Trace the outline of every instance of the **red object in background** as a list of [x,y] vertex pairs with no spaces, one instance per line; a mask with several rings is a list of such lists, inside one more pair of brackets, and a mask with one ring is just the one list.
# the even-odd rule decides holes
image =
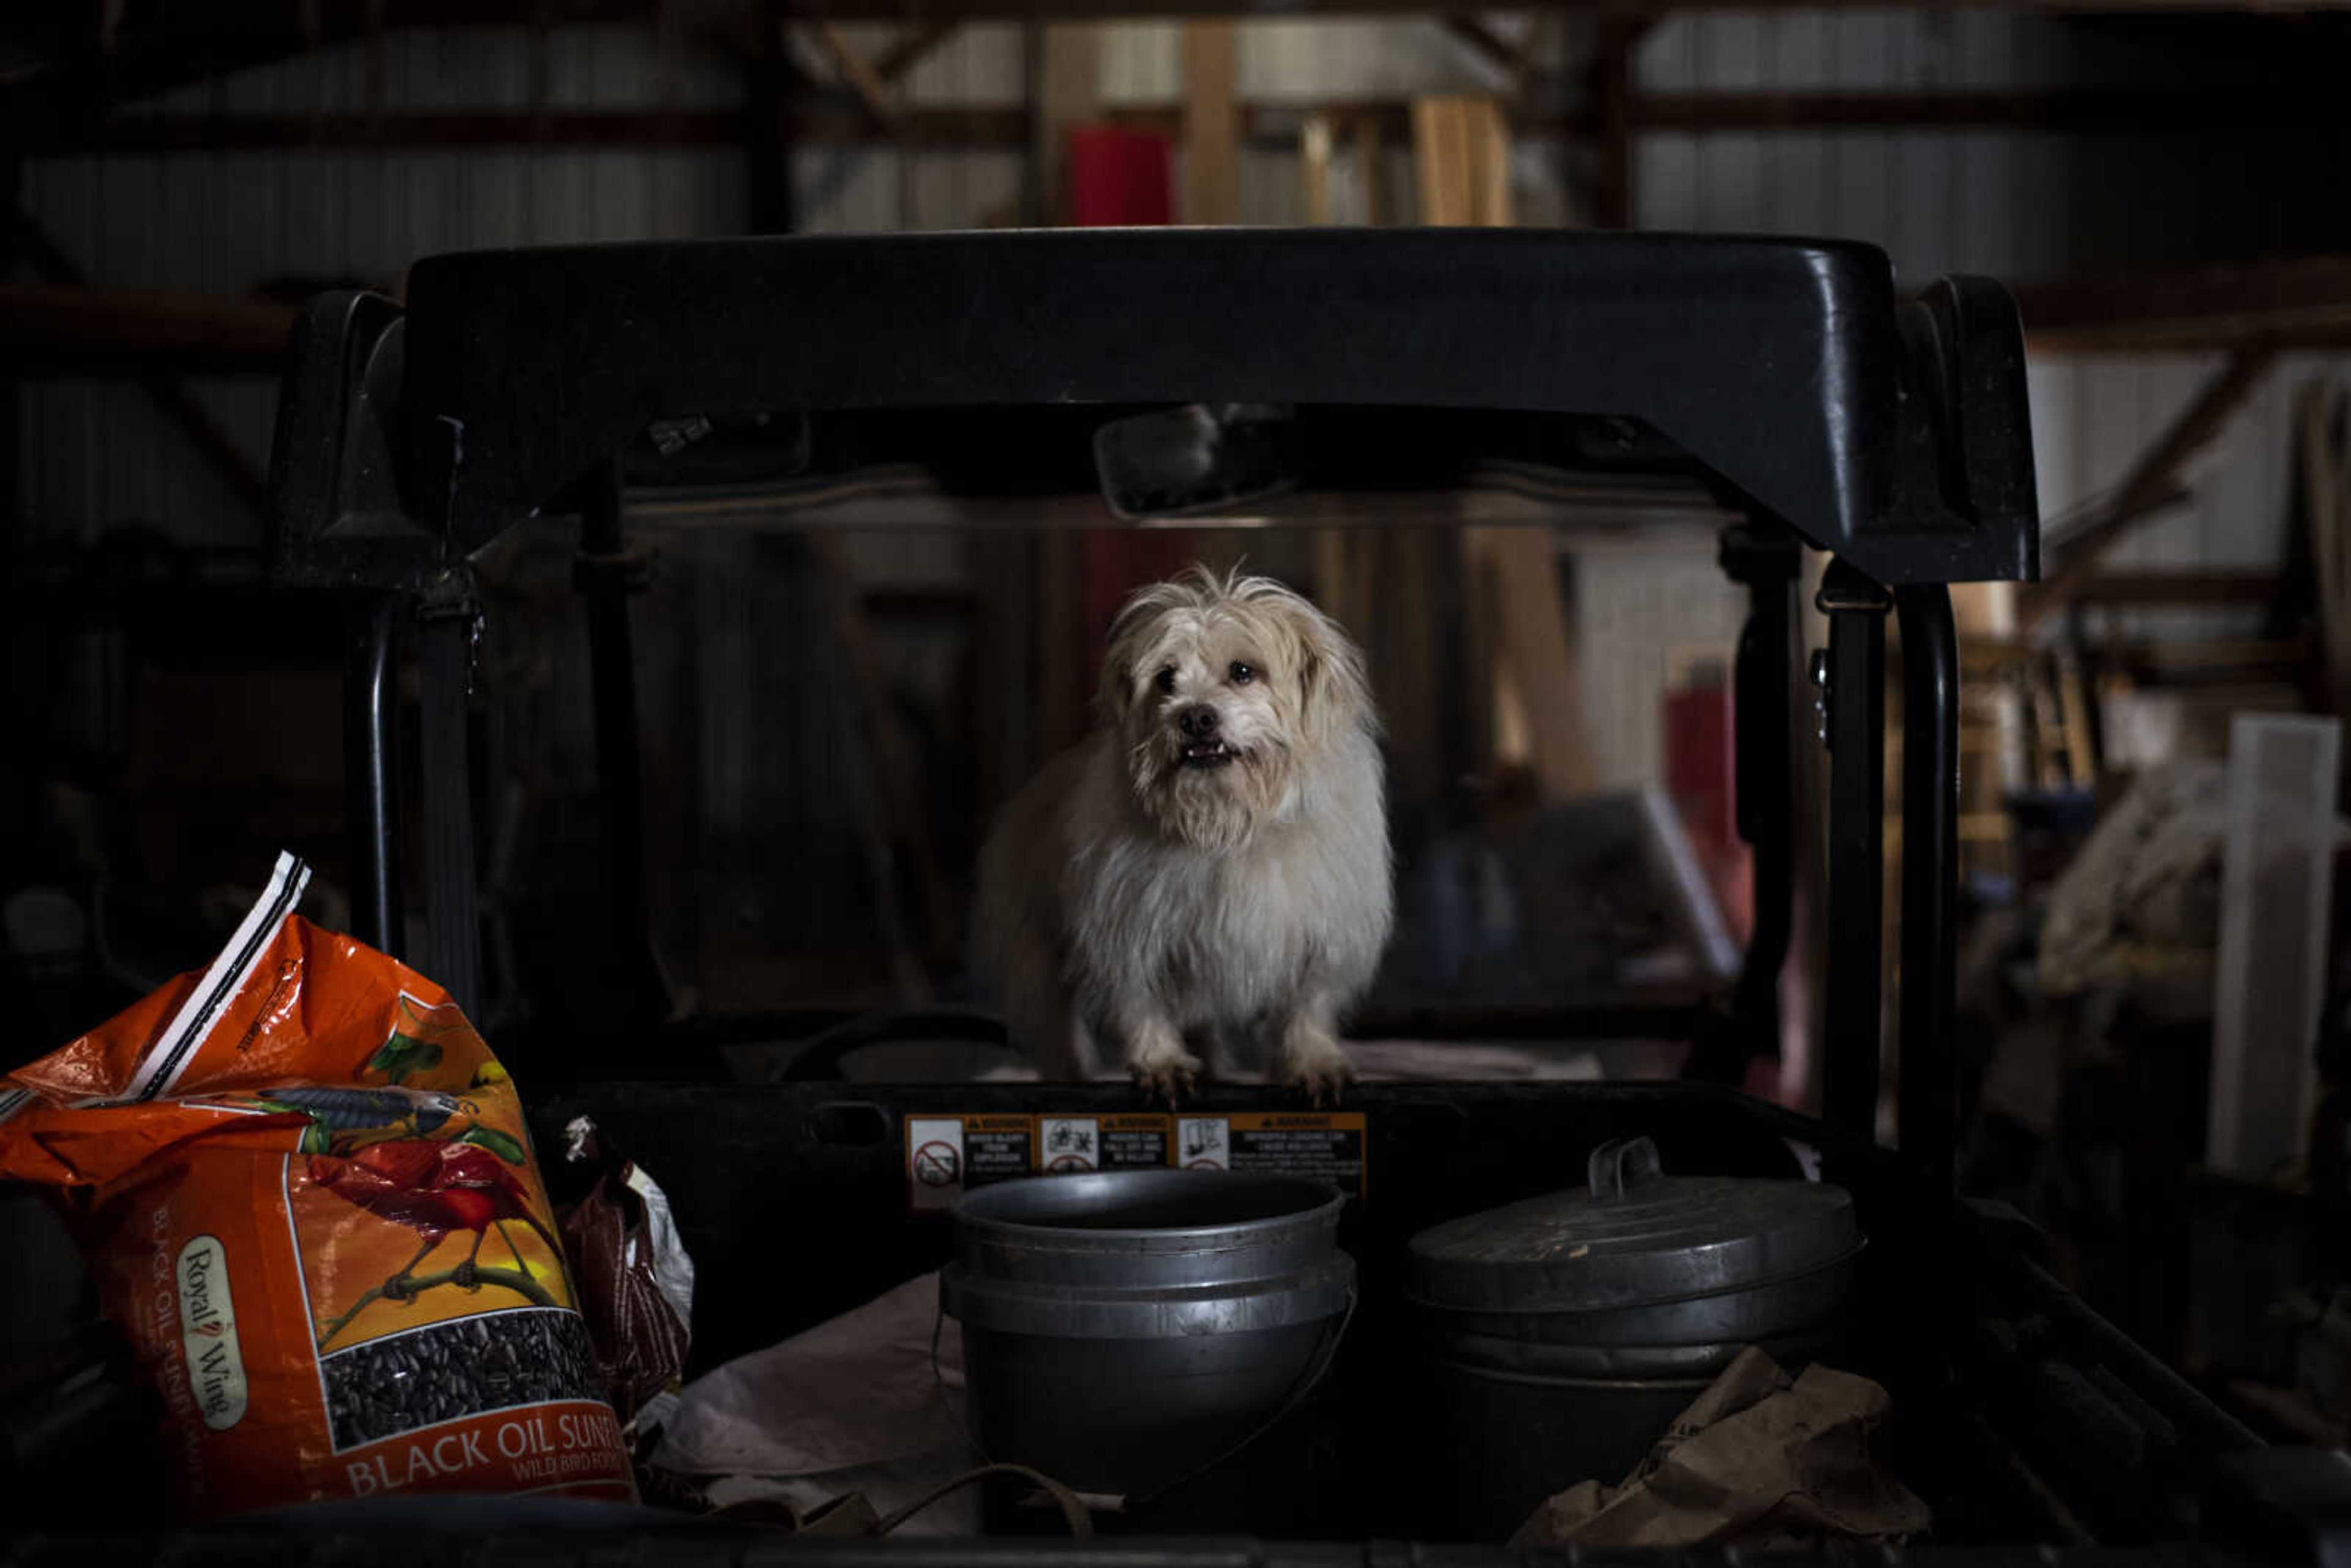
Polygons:
[[1092,529],[1084,534],[1081,544],[1084,592],[1084,665],[1092,674],[1087,695],[1099,681],[1102,657],[1110,625],[1122,603],[1138,588],[1176,575],[1196,560],[1197,538],[1190,530],[1138,529],[1118,530]]
[[1666,693],[1664,716],[1666,786],[1705,870],[1731,936],[1743,944],[1751,930],[1753,901],[1751,855],[1737,834],[1735,785],[1735,725],[1731,693],[1719,677]]
[[1664,699],[1666,784],[1687,828],[1702,850],[1727,849],[1736,843],[1733,713],[1729,691],[1719,682],[1667,691]]
[[[1663,717],[1666,785],[1732,939],[1743,948],[1752,935],[1755,890],[1752,850],[1737,836],[1735,703],[1721,672],[1701,665],[1689,685],[1670,689],[1665,695]],[[1807,988],[1798,955],[1782,977],[1781,1055],[1759,1055],[1749,1061],[1742,1085],[1748,1093],[1802,1112],[1812,1108],[1806,1102],[1810,1029],[1805,1010]],[[1804,926],[1800,889],[1795,925]]]
[[[1147,226],[1169,225],[1174,220],[1170,143],[1163,135],[1102,124],[1073,126],[1068,133],[1069,220],[1074,226]],[[1124,529],[1088,531],[1081,543],[1084,603],[1082,664],[1098,680],[1102,647],[1117,608],[1135,589],[1178,572],[1194,560],[1196,542],[1189,533]]]
[[1170,143],[1163,135],[1102,124],[1072,126],[1068,133],[1069,223],[1075,226],[1144,226],[1170,225],[1173,221]]

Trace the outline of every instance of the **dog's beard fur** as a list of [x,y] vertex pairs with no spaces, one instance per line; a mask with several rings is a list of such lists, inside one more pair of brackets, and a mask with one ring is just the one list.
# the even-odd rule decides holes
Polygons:
[[975,928],[979,954],[1018,1038],[1049,1071],[1091,1071],[1091,1039],[1102,1035],[1123,1050],[1128,1068],[1170,1094],[1200,1067],[1184,1040],[1263,1029],[1282,1073],[1320,1092],[1334,1088],[1345,1069],[1335,1040],[1336,1014],[1368,984],[1392,921],[1387,845],[1374,719],[1359,653],[1334,624],[1296,593],[1269,580],[1194,571],[1136,594],[1115,620],[1106,652],[1097,736],[1047,767],[1005,811],[982,854]]
[[1231,850],[1246,843],[1260,822],[1278,819],[1281,801],[1289,790],[1290,760],[1280,750],[1236,754],[1236,759],[1215,772],[1203,773],[1166,756],[1167,746],[1157,736],[1147,736],[1129,747],[1128,763],[1137,803],[1165,836],[1205,851]]

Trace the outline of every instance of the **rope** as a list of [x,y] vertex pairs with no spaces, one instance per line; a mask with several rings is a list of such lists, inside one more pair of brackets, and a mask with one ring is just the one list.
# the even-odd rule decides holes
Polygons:
[[1093,1526],[1084,1500],[1065,1485],[1030,1468],[1018,1465],[990,1463],[960,1474],[897,1510],[876,1523],[868,1533],[874,1538],[888,1535],[915,1515],[959,1490],[998,1477],[1016,1477],[1032,1483],[1057,1505],[1072,1539],[1084,1541],[1092,1539]]
[[[1337,1330],[1329,1333],[1279,1406],[1269,1416],[1231,1444],[1202,1462],[1139,1494],[1074,1493],[1057,1482],[1048,1483],[1058,1503],[1064,1494],[1101,1512],[1133,1513],[1230,1461],[1292,1414],[1320,1385],[1335,1362],[1337,1352],[1352,1322],[1359,1299],[1357,1288],[1351,1282],[1343,1312],[1336,1318]],[[938,1357],[945,1317],[943,1304],[935,1317],[930,1354],[935,1390],[941,1404],[977,1452],[987,1459],[987,1451],[948,1396]],[[991,1464],[987,1469],[1020,1470],[1023,1467]]]

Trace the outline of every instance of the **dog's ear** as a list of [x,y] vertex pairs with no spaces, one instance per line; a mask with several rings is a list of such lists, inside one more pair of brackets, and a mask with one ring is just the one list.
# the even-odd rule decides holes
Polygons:
[[1333,743],[1352,727],[1377,730],[1363,654],[1333,621],[1302,599],[1298,607],[1302,651],[1301,679],[1301,728],[1317,747]]
[[1098,716],[1106,726],[1123,727],[1136,699],[1136,662],[1144,653],[1144,639],[1157,612],[1164,608],[1169,593],[1169,584],[1149,585],[1130,597],[1114,616],[1106,640],[1096,700]]
[[1121,649],[1113,643],[1105,652],[1094,701],[1098,720],[1112,728],[1123,727],[1133,700],[1131,664],[1120,657]]

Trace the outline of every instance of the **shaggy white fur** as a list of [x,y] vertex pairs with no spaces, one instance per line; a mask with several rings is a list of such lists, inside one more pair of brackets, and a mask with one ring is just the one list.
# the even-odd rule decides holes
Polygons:
[[1217,1058],[1239,1048],[1316,1100],[1335,1095],[1349,1071],[1335,1034],[1339,1015],[1369,984],[1392,925],[1391,869],[1376,722],[1359,653],[1335,624],[1301,596],[1271,580],[1194,570],[1136,593],[1112,625],[1094,734],[1046,766],[1004,810],[981,853],[974,921],[977,956],[1019,1043],[1049,1078],[1097,1075],[1100,1041],[1153,1093],[1173,1101]]

